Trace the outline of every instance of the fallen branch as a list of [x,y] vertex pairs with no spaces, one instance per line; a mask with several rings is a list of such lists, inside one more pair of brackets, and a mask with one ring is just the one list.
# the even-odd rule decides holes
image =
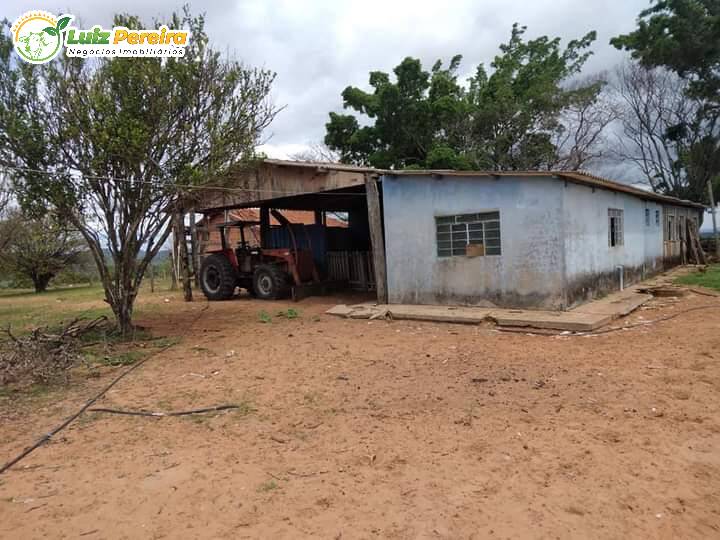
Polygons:
[[108,322],[107,318],[102,316],[81,325],[82,318],[75,318],[55,333],[50,333],[47,327],[34,328],[28,335],[16,336],[9,326],[3,330],[9,339],[0,344],[0,384],[15,383],[47,383],[66,374],[67,370],[74,366],[82,356],[78,353],[82,346],[77,338]]
[[[42,436],[38,441],[31,446],[27,448],[0,468],[0,474],[4,473],[35,450],[47,442],[55,435],[64,429],[71,423],[80,416],[119,382],[135,370],[139,368],[152,358],[168,349],[175,344],[171,343],[157,350],[153,353],[139,361],[123,372],[114,379],[98,393],[90,399],[76,412],[47,434]],[[193,320],[187,325],[188,330],[202,315],[209,307],[209,303],[206,303]]]
[[710,297],[720,297],[720,293],[712,291],[706,291],[694,288],[689,288],[690,291],[696,294],[697,294]]

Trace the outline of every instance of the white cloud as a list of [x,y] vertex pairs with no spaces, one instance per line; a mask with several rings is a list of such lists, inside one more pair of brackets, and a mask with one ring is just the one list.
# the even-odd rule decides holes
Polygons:
[[[597,0],[593,2],[574,0],[527,0],[511,3],[498,0],[447,0],[443,2],[424,0],[319,0],[313,1],[221,0],[193,6],[194,11],[206,11],[207,30],[213,45],[250,65],[263,66],[277,72],[274,96],[278,104],[287,106],[272,125],[272,146],[296,145],[322,139],[328,112],[342,110],[340,93],[348,85],[366,86],[369,72],[373,70],[391,71],[405,56],[419,56],[428,67],[438,58],[447,60],[459,52],[464,56],[462,71],[470,74],[479,62],[489,63],[497,52],[499,44],[507,40],[513,22],[528,26],[528,36],[548,35],[559,36],[565,41],[597,29],[598,39],[594,47],[595,55],[588,64],[588,72],[611,68],[623,55],[608,45],[610,37],[633,29],[637,14],[647,6],[647,0]],[[181,0],[162,0],[150,3],[145,0],[127,0],[120,4],[67,0],[43,2],[9,0],[3,4],[5,16],[12,20],[23,12],[40,7],[57,13],[68,12],[80,17],[84,23],[109,25],[115,11],[137,14],[147,21],[165,17],[182,6]]]

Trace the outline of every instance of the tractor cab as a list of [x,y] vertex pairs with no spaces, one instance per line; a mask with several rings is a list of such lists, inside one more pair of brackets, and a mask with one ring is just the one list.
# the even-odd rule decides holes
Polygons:
[[[200,268],[200,284],[204,294],[210,300],[224,300],[232,297],[236,287],[244,288],[252,295],[262,299],[277,299],[286,296],[298,287],[319,282],[319,278],[311,249],[299,249],[293,228],[287,219],[278,210],[271,210],[273,217],[287,230],[290,241],[288,247],[267,249],[262,247],[262,227],[260,221],[247,221],[239,220],[226,222],[216,226],[220,234],[221,245],[220,249],[208,250]],[[233,247],[228,241],[228,233],[229,229],[239,229],[240,239]]]

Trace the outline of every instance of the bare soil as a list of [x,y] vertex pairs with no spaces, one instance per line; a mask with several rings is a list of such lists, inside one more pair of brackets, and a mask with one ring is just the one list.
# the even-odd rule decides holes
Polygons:
[[[491,327],[430,323],[343,320],[322,314],[337,299],[309,299],[297,304],[239,299],[227,302],[182,304],[175,295],[170,302],[139,321],[158,335],[180,336],[181,342],[155,356],[111,390],[98,406],[163,411],[236,403],[243,408],[214,414],[172,418],[130,417],[89,412],[0,478],[0,538],[719,538],[720,529],[720,309],[691,311],[668,321],[598,336],[539,336],[499,333]],[[0,462],[10,458],[77,409],[124,367],[76,384],[58,397],[6,405],[0,416]],[[622,322],[657,319],[696,306],[720,305],[720,299],[692,294],[678,299],[658,298]],[[290,306],[301,313],[295,320],[274,315]],[[261,310],[273,316],[271,323],[260,322]]]

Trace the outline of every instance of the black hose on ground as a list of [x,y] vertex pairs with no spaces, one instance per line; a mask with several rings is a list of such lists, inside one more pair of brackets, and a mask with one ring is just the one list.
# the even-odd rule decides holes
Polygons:
[[69,417],[61,424],[43,436],[34,444],[26,449],[20,454],[4,465],[0,469],[0,474],[2,474],[28,455],[51,439],[55,435],[66,427],[76,419],[99,399],[102,397],[114,386],[133,371],[141,366],[156,354],[168,349],[172,345],[167,345],[152,355],[145,358],[135,364],[115,378],[113,381],[92,398],[87,401],[78,411]]
[[[0,469],[1,475],[35,450],[47,442],[54,436],[65,428],[81,415],[99,399],[105,395],[109,390],[129,374],[143,365],[152,358],[173,346],[173,344],[165,346],[146,357],[129,368],[115,378],[97,394],[86,402],[78,411],[69,417],[61,424],[43,436],[35,443],[31,446],[27,448],[17,456],[6,463]],[[188,326],[188,330],[199,318],[201,314],[209,308],[209,301],[199,312],[197,316],[192,320]]]
[[131,411],[119,409],[105,408],[95,408],[89,409],[89,412],[97,412],[124,415],[138,416],[161,417],[183,416],[232,409],[239,409],[241,405],[231,404],[182,411],[164,412],[136,411]]

